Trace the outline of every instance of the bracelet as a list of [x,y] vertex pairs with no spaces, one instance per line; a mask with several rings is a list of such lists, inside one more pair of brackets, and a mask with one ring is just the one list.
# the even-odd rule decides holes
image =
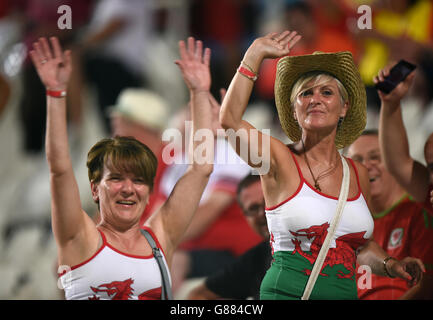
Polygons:
[[236,70],[240,73],[240,74],[244,76],[253,81],[253,82],[257,80],[257,74],[252,72],[249,70],[241,66]]
[[393,257],[389,256],[387,257],[383,260],[383,264],[384,272],[387,276],[391,278],[395,278],[395,276],[392,276],[388,271],[386,265],[389,260],[393,260],[397,261],[398,260]]
[[47,88],[46,93],[46,95],[52,97],[57,98],[61,98],[66,97],[67,93],[66,90],[58,90],[60,91],[48,90]]
[[254,69],[250,66],[243,60],[242,59],[241,64],[244,64],[249,70],[250,68],[250,71],[256,74],[257,74],[256,70],[255,72]]

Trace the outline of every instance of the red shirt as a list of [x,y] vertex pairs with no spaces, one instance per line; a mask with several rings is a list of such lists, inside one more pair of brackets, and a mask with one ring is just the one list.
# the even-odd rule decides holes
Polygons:
[[[391,256],[399,260],[409,256],[421,259],[425,265],[427,274],[433,274],[433,219],[422,206],[422,204],[414,202],[410,196],[406,195],[390,208],[384,212],[373,215],[375,225],[373,235],[376,242]],[[392,300],[397,299],[409,289],[405,280],[398,278],[392,278],[380,276],[372,274],[371,289],[360,289],[358,285],[358,293],[359,299],[366,300]]]
[[433,185],[430,185],[428,191],[427,196],[423,204],[425,210],[426,209],[429,213],[433,218],[433,205],[430,200],[431,196],[430,195],[433,190]]

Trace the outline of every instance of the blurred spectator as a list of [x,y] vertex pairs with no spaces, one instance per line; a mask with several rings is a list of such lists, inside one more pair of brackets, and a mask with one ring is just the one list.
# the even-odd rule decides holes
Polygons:
[[[309,2],[298,0],[296,1],[289,1],[284,8],[284,18],[282,30],[290,30],[295,31],[302,36],[301,40],[297,43],[289,55],[299,55],[310,54],[316,51],[328,52],[347,51],[351,51],[356,61],[358,53],[355,42],[349,35],[347,30],[344,26],[334,27],[322,27],[327,23],[325,18],[319,14],[323,7],[322,1],[320,5],[316,3],[314,8]],[[279,59],[268,60],[263,61],[256,84],[256,89],[260,97],[269,101],[274,100],[274,87],[276,68]]]
[[[232,262],[237,257],[261,241],[260,236],[254,232],[248,224],[236,200],[236,189],[240,180],[250,171],[250,167],[239,158],[223,136],[217,136],[216,143],[214,170],[205,189],[198,209],[184,237],[183,242],[174,256],[172,272],[173,290],[174,294],[181,287],[185,279],[204,277]],[[187,157],[184,150],[188,150],[188,146],[182,143],[183,152],[174,155],[174,164],[169,165],[162,175],[160,183],[159,194],[160,201],[164,201],[170,194],[175,183],[187,168]],[[213,106],[215,123],[214,128],[218,135],[218,129],[221,129],[218,121],[219,105],[214,98],[210,97]],[[184,136],[189,136],[189,127],[181,120],[178,125]],[[189,114],[182,113],[178,119],[189,119]],[[222,95],[226,92],[222,89]]]
[[[79,0],[65,0],[60,3],[56,1],[48,0],[22,0],[15,3],[17,8],[22,14],[22,20],[24,24],[24,42],[27,48],[31,48],[33,42],[37,41],[41,36],[54,36],[58,37],[63,47],[71,46],[75,41],[82,27],[87,23],[92,7],[93,1]],[[23,94],[20,103],[20,120],[23,127],[24,145],[24,150],[30,153],[37,153],[42,150],[44,141],[46,112],[45,101],[45,91],[39,79],[35,69],[27,56],[22,71]],[[59,5],[66,5],[70,6],[72,13],[72,29],[59,29],[58,24],[58,20],[62,14],[57,13]],[[73,96],[72,95],[68,97],[68,103]]]
[[158,95],[149,90],[136,88],[127,88],[122,91],[115,105],[110,108],[109,111],[111,122],[111,129],[114,136],[131,136],[144,143],[156,154],[160,153],[163,145],[161,139],[162,132],[165,128],[169,115],[168,113],[169,107],[165,101]]
[[[248,225],[235,198],[236,187],[240,180],[251,168],[244,163],[235,164],[239,159],[224,138],[219,138],[216,143],[216,160],[213,173],[206,188],[197,212],[185,237],[185,241],[175,255],[173,265],[177,267],[172,270],[174,292],[182,283],[183,279],[194,278],[206,276],[231,262],[260,241],[260,237]],[[184,171],[178,165],[168,169],[162,179],[161,186],[166,197],[171,192],[170,188],[177,179],[177,175]],[[222,154],[227,156],[227,160],[221,159]]]
[[[257,10],[256,1],[242,0],[220,0],[216,1],[212,0],[191,0],[190,11],[191,34],[202,39],[211,48],[212,52],[211,68],[213,84],[213,88],[227,88],[242,57],[242,53],[248,44],[249,39],[253,39],[257,22],[259,16]],[[214,95],[218,92],[212,92]]]
[[[433,207],[430,201],[430,194],[433,189],[433,184],[431,172],[433,160],[433,137],[431,134],[425,143],[424,156],[425,154],[425,165],[414,159],[409,152],[409,143],[402,116],[402,100],[407,94],[414,80],[416,74],[412,73],[388,94],[378,91],[381,101],[379,129],[380,139],[380,145],[386,167],[394,176],[399,184],[417,201],[423,203],[426,209],[433,214]],[[375,83],[382,81],[385,76],[389,74],[390,66],[381,70],[378,76],[374,78]]]
[[359,64],[360,75],[367,86],[367,92],[369,100],[369,106],[378,109],[380,104],[380,101],[373,86],[373,77],[377,75],[380,69],[384,68],[387,64],[404,59],[417,64],[419,57],[426,51],[430,51],[433,47],[433,25],[431,22],[433,18],[433,3],[429,0],[377,0],[372,3],[372,29],[359,30],[358,28],[352,28],[362,47],[362,58]]
[[234,262],[206,278],[201,284],[190,292],[188,299],[204,299],[208,300],[219,299],[246,299],[248,298],[259,299],[259,292],[261,283],[266,271],[269,267],[272,258],[271,253],[271,248],[269,244],[269,233],[265,213],[265,206],[262,187],[259,175],[248,174],[239,184],[237,190],[237,200],[249,224],[264,240],[241,256]]
[[425,265],[427,272],[419,284],[411,289],[405,280],[398,278],[392,278],[371,274],[371,288],[361,288],[358,284],[358,295],[361,300],[394,300],[400,298],[424,298],[431,299],[433,290],[433,271],[431,267],[433,263],[433,247],[425,244],[433,242],[433,221],[422,206],[414,201],[397,182],[390,172],[386,170],[385,165],[382,161],[377,131],[365,131],[348,149],[348,156],[364,165],[367,169],[370,180],[371,208],[374,221],[374,231],[373,236],[376,242],[391,256],[399,260],[407,256],[411,256],[421,259]]
[[153,11],[153,1],[131,0],[99,0],[95,7],[89,27],[78,45],[79,52],[76,58],[82,60],[83,67],[82,74],[76,77],[85,79],[86,83],[95,88],[97,101],[103,119],[106,132],[110,131],[109,118],[105,111],[107,107],[113,105],[121,91],[126,88],[137,87],[142,87],[146,85],[145,72],[148,50],[148,42],[150,35],[154,32]]

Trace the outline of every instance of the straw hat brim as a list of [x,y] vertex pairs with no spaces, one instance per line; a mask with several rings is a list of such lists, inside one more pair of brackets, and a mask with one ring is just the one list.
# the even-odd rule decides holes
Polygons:
[[294,117],[294,112],[290,102],[291,92],[295,83],[303,74],[316,71],[330,74],[339,80],[347,90],[349,98],[349,108],[343,121],[337,131],[335,142],[337,148],[340,149],[348,146],[357,139],[364,129],[366,124],[366,91],[358,70],[353,60],[352,54],[347,51],[342,52],[328,53],[316,52],[310,55],[294,56],[288,56],[283,58],[278,61],[275,84],[275,101],[282,129],[293,142],[298,142],[301,138],[301,129]]

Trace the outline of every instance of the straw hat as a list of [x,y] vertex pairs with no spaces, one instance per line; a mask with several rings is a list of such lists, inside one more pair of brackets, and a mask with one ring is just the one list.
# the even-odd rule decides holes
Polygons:
[[157,94],[148,90],[137,88],[129,88],[123,90],[118,97],[116,105],[113,106],[108,109],[110,114],[113,115],[117,114],[122,116],[147,127],[158,130],[163,130],[167,124],[169,113],[169,109],[165,100]]
[[300,141],[301,135],[301,129],[294,117],[294,111],[290,102],[290,97],[293,86],[300,77],[302,75],[309,72],[317,71],[327,73],[338,79],[344,86],[348,92],[350,105],[343,122],[337,131],[335,142],[338,149],[340,149],[351,144],[361,134],[365,127],[366,123],[366,91],[358,70],[354,63],[351,52],[345,51],[343,52],[330,53],[316,52],[310,55],[294,56],[288,56],[281,59],[278,63],[275,84],[275,101],[280,121],[282,128],[288,137],[294,142]]

